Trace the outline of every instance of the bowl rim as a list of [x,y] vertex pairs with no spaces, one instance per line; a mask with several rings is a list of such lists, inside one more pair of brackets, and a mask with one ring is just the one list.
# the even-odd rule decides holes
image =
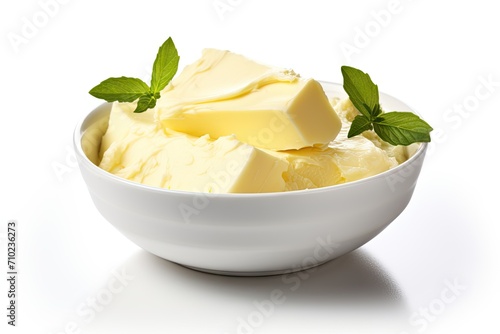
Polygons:
[[[413,155],[407,160],[395,167],[375,175],[363,178],[358,180],[345,183],[317,188],[278,192],[256,193],[210,193],[167,189],[143,184],[122,178],[100,168],[91,161],[83,151],[82,142],[82,138],[85,131],[82,127],[88,122],[92,115],[102,113],[102,108],[111,107],[112,103],[108,102],[104,102],[97,106],[78,121],[73,133],[73,144],[79,165],[83,164],[94,173],[111,181],[137,188],[149,192],[155,192],[161,194],[170,194],[180,196],[204,196],[210,198],[219,198],[223,199],[232,198],[247,198],[268,197],[299,196],[334,191],[339,191],[346,188],[359,186],[364,183],[368,182],[372,182],[376,179],[387,179],[391,175],[396,174],[419,159],[425,154],[428,146],[428,142],[419,142],[419,146]],[[384,92],[379,92],[379,96],[384,96],[409,107],[410,111],[419,115],[410,105]],[[324,85],[338,87],[342,87],[342,84],[331,82],[318,80],[325,89]]]

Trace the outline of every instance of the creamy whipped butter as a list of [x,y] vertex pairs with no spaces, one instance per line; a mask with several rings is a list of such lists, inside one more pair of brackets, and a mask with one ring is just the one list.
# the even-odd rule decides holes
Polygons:
[[[381,173],[407,160],[409,148],[387,144],[372,131],[347,139],[348,128],[358,112],[349,99],[328,100],[320,84],[313,80],[302,80],[294,72],[270,68],[229,52],[209,49],[205,50],[201,59],[189,66],[165,88],[155,108],[139,113],[134,113],[135,103],[113,103],[106,131],[99,145],[94,145],[96,151],[86,150],[88,156],[104,170],[131,181],[167,189],[214,193],[244,193],[288,191],[323,187],[350,182]],[[258,135],[264,132],[268,133],[267,138]]]
[[207,135],[196,137],[159,127],[153,116],[153,110],[140,114],[133,113],[132,104],[114,103],[110,114],[109,127],[101,143],[102,158],[99,166],[105,170],[126,179],[148,185],[170,189],[214,193],[242,193],[283,191],[285,183],[281,175],[287,168],[286,162],[252,146],[239,141],[232,135],[213,140]]
[[154,117],[154,109],[140,114],[133,113],[135,105],[126,103],[113,103],[108,128],[102,140],[99,165],[102,169],[129,180],[148,185],[169,189],[215,193],[235,193],[274,192],[316,188],[350,182],[380,173],[396,166],[408,158],[405,147],[394,147],[382,141],[372,132],[366,132],[362,135],[347,139],[347,133],[352,119],[357,112],[348,99],[333,102],[335,107],[344,125],[336,139],[326,147],[321,148],[315,147],[296,150],[277,151],[259,148],[241,142],[233,135],[212,139],[207,135],[196,137],[161,127]]
[[330,104],[320,84],[312,79],[302,79],[292,71],[263,65],[231,52],[212,49],[205,49],[200,59],[187,67],[163,91],[157,108],[158,118],[164,126],[174,130],[196,136],[209,134],[212,139],[233,134],[241,141],[257,147],[275,150],[300,149],[305,147],[324,146],[336,137],[341,127],[340,120]]
[[286,191],[316,188],[350,182],[378,174],[396,166],[408,158],[406,148],[402,146],[395,147],[383,141],[372,131],[367,131],[361,135],[350,138],[347,137],[351,122],[358,113],[349,99],[339,100],[335,99],[332,102],[342,121],[343,126],[337,138],[325,148],[306,148],[299,150],[293,150],[277,152],[267,151],[288,163],[288,169],[283,175]]

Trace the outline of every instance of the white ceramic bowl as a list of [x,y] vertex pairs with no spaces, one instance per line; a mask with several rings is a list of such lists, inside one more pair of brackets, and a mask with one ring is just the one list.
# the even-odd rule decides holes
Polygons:
[[[363,245],[382,231],[403,211],[411,199],[424,158],[427,145],[422,143],[410,159],[392,170],[358,181],[324,188],[278,193],[248,194],[206,194],[162,189],[143,185],[120,178],[101,169],[94,164],[95,157],[85,155],[92,146],[98,145],[107,125],[111,105],[106,103],[95,109],[77,125],[74,135],[74,145],[82,175],[95,205],[102,215],[122,233],[132,241],[147,251],[170,261],[202,271],[233,275],[262,275],[284,273],[312,267],[338,257]],[[380,94],[381,104],[387,110],[412,111],[410,107],[398,100],[385,94]],[[342,86],[338,84],[322,83],[328,96],[345,96]]]

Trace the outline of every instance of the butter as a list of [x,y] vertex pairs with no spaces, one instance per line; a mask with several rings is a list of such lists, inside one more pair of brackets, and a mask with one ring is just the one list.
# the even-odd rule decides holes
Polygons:
[[121,103],[115,102],[113,103],[107,130],[102,139],[99,155],[100,159],[102,159],[104,152],[114,143],[124,139],[127,135],[132,134],[139,136],[153,132],[161,128],[154,119],[154,114],[153,110],[148,110],[142,113],[132,113],[136,106],[136,103]]
[[221,137],[215,141],[206,135],[199,138],[156,127],[151,115],[133,114],[133,108],[127,104],[115,103],[110,114],[109,127],[101,145],[104,151],[99,167],[122,178],[147,185],[169,189],[213,193],[243,193],[284,191],[285,183],[281,175],[287,168],[286,162],[252,146],[239,141],[233,136]]
[[334,99],[329,101],[319,83],[313,80],[303,80],[292,71],[277,69],[262,65],[230,52],[209,49],[204,51],[202,58],[189,66],[165,88],[155,108],[139,113],[134,113],[135,103],[113,103],[106,132],[94,151],[89,148],[94,141],[86,140],[86,155],[104,170],[128,180],[151,186],[174,190],[214,193],[244,193],[289,191],[325,187],[359,180],[388,170],[407,160],[414,148],[393,146],[383,141],[371,130],[352,138],[346,138],[352,121],[359,113],[349,99]]
[[350,182],[358,180],[384,172],[396,166],[401,162],[407,159],[405,147],[395,147],[382,141],[373,131],[368,131],[361,135],[350,138],[347,137],[351,122],[358,113],[349,99],[331,101],[343,123],[342,128],[335,141],[331,142],[326,148],[306,148],[299,150],[295,150],[276,152],[266,151],[288,163],[288,170],[282,175],[285,182],[285,191],[317,188]]
[[259,64],[242,56],[226,51],[207,49],[199,60],[188,66],[166,87],[158,104],[157,117],[164,127],[195,136],[209,134],[212,139],[234,134],[241,141],[260,148],[278,150],[300,149],[306,147],[321,147],[326,145],[336,137],[341,128],[341,122],[328,100],[320,84],[312,79],[304,80],[292,71],[274,68]]
[[350,121],[357,113],[350,100],[332,101],[343,125],[336,140],[325,147],[313,147],[297,150],[277,151],[266,149],[260,149],[240,141],[234,135],[220,137],[214,140],[207,135],[196,137],[161,127],[156,120],[153,109],[141,114],[133,114],[134,104],[114,103],[111,111],[108,129],[102,139],[99,166],[106,171],[129,180],[147,185],[168,189],[212,193],[238,193],[275,192],[317,188],[350,182],[378,174],[396,166],[407,158],[406,151],[403,147],[394,147],[382,141],[372,132],[367,132],[363,135],[347,138]]
[[378,174],[396,166],[397,162],[381,149],[376,147],[371,141],[361,136],[346,140],[341,140],[324,149],[312,148],[307,148],[296,151],[291,151],[275,152],[274,155],[285,161],[288,165],[287,171],[282,175],[285,182],[285,191],[317,188],[350,182]]

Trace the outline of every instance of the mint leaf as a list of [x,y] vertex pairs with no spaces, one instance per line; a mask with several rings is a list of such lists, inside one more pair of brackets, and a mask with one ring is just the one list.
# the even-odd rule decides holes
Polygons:
[[92,96],[111,102],[115,101],[124,102],[133,102],[142,95],[149,92],[149,86],[140,79],[127,77],[120,77],[116,78],[109,78],[103,81],[98,85],[91,89],[89,92]]
[[433,129],[430,125],[415,114],[410,112],[397,112],[395,111],[382,114],[374,120],[373,125],[375,131],[381,139],[393,145],[408,145],[415,142],[431,142],[430,133]]
[[151,83],[151,91],[154,93],[160,92],[169,83],[176,73],[178,68],[179,58],[177,50],[171,38],[168,38],[159,49],[153,67]]
[[156,104],[156,99],[154,95],[150,93],[141,96],[138,100],[136,110],[135,108],[134,113],[141,113],[147,110],[147,109],[154,108]]
[[344,80],[343,86],[351,101],[356,108],[366,117],[371,120],[380,114],[379,97],[378,86],[373,83],[369,75],[355,68],[347,66],[342,66],[341,70]]
[[348,138],[358,135],[364,132],[364,131],[373,129],[372,123],[368,118],[363,115],[357,115],[354,119],[349,130],[348,134]]
[[162,45],[159,49],[154,63],[150,87],[140,79],[127,77],[110,78],[105,80],[88,92],[93,96],[111,102],[115,101],[122,102],[133,102],[137,100],[137,106],[134,112],[140,113],[156,106],[156,102],[160,97],[160,92],[171,80],[175,75],[178,69],[179,57],[177,50],[170,36]]
[[385,113],[382,111],[379,101],[378,86],[373,83],[369,75],[356,68],[342,65],[341,70],[344,80],[343,86],[351,101],[361,115],[356,116],[352,123],[347,136],[349,138],[360,134],[367,130],[374,130],[377,135],[383,140],[393,145],[409,145],[415,142],[431,142],[430,133],[433,130],[431,126],[414,113],[408,112],[400,112],[396,111]]

